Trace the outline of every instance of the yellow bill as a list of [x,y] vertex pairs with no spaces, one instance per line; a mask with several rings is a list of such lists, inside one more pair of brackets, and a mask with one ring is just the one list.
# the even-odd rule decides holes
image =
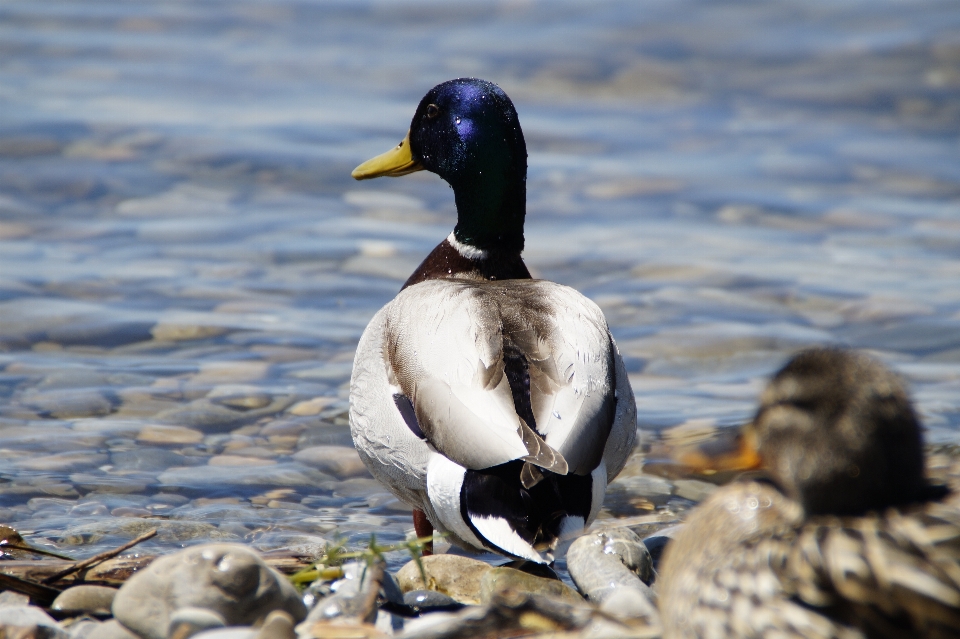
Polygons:
[[762,467],[762,460],[757,449],[756,435],[752,425],[747,425],[738,436],[735,450],[710,455],[701,450],[686,451],[679,456],[679,462],[690,470],[706,474],[710,474],[722,471],[735,471],[754,470]]
[[365,162],[354,169],[350,176],[357,180],[370,179],[383,176],[397,177],[423,170],[423,166],[417,161],[413,159],[410,147],[410,132],[396,147]]

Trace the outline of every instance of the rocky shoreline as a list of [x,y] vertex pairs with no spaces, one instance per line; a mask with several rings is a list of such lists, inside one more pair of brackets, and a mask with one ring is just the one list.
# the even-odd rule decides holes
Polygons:
[[[552,568],[490,557],[475,558],[450,548],[447,553],[422,557],[423,539],[382,547],[372,538],[368,547],[354,552],[333,544],[320,556],[286,550],[262,552],[237,543],[207,543],[160,556],[137,552],[136,543],[149,538],[149,533],[115,550],[80,562],[41,556],[11,528],[1,529],[0,622],[5,637],[73,639],[278,639],[410,637],[433,638],[542,636],[580,638],[625,637],[657,638],[660,632],[656,590],[656,568],[663,548],[678,528],[687,508],[729,477],[708,476],[666,478],[628,471],[622,491],[610,494],[614,510],[618,500],[651,500],[650,515],[602,519],[570,546],[565,559]],[[960,486],[960,452],[953,446],[927,448],[927,473],[934,482]],[[649,469],[668,475],[678,474],[663,455],[663,463],[649,462]],[[413,557],[397,571],[387,567],[396,565],[403,552]],[[655,446],[645,452],[655,457],[666,450]]]
[[41,637],[62,639],[245,639],[318,638],[515,636],[656,637],[658,620],[652,586],[655,578],[654,557],[663,542],[657,536],[643,540],[625,527],[586,534],[572,544],[565,563],[576,588],[563,581],[550,567],[514,563],[498,566],[456,553],[420,557],[415,541],[410,547],[415,558],[395,573],[387,572],[381,550],[372,545],[357,559],[339,561],[334,551],[315,563],[304,557],[263,555],[241,544],[204,544],[163,556],[128,556],[108,559],[77,572],[62,573],[72,563],[59,560],[10,560],[1,566],[4,591],[0,596],[0,624],[6,637]]

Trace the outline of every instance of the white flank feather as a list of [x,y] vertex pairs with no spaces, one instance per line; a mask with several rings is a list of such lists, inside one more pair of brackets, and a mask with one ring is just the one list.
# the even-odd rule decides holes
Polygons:
[[427,466],[427,490],[429,499],[444,528],[477,548],[484,548],[483,544],[463,520],[460,508],[460,497],[465,473],[465,469],[442,455],[433,452]]

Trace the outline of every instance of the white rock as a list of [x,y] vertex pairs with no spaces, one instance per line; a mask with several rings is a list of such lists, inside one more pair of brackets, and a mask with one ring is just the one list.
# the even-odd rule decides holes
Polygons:
[[284,576],[266,565],[255,551],[239,544],[208,544],[195,547],[158,559],[146,569],[130,578],[118,592],[113,605],[113,614],[123,625],[147,639],[165,639],[174,611],[189,607],[208,609],[220,615],[227,625],[251,625],[261,622],[273,610],[283,609],[298,621],[306,617],[306,610],[296,590]]

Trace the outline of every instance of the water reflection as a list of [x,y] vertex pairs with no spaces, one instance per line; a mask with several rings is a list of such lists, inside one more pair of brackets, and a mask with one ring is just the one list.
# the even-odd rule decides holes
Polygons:
[[[347,385],[355,342],[368,320],[454,223],[451,192],[433,175],[359,186],[348,178],[354,164],[398,142],[424,89],[450,77],[473,74],[498,81],[516,102],[531,151],[526,262],[540,275],[578,288],[602,305],[628,362],[648,447],[660,430],[683,424],[687,434],[735,424],[749,415],[763,379],[794,349],[811,343],[843,343],[873,350],[909,379],[934,443],[957,443],[960,409],[960,165],[956,131],[960,116],[960,16],[949,2],[607,3],[304,3],[285,0],[271,3],[5,3],[0,9],[0,345],[0,520],[64,547],[87,543],[89,553],[158,525],[157,548],[216,538],[309,549],[338,536],[399,540],[410,527],[409,514],[355,463],[345,418]],[[643,475],[639,458],[611,491],[609,515],[687,508],[692,489]]]

